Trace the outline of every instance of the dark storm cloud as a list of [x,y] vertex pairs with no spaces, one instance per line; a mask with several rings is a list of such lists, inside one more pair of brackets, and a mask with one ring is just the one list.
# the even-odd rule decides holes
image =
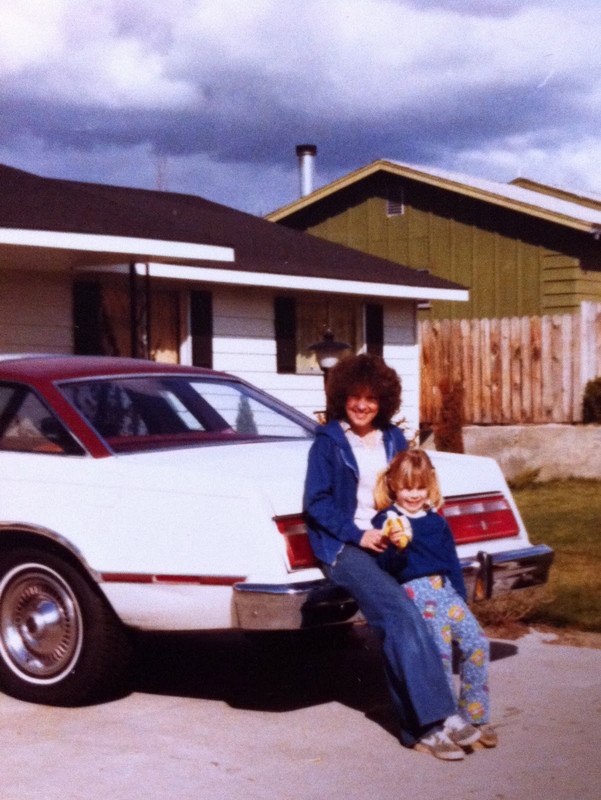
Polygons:
[[598,132],[601,72],[594,36],[599,27],[593,0],[542,2],[518,0],[258,0],[242,5],[230,0],[109,0],[89,5],[67,0],[41,7],[43,14],[25,16],[17,5],[12,29],[4,17],[0,33],[0,160],[22,168],[67,178],[153,186],[158,168],[169,173],[170,189],[190,192],[200,185],[205,196],[263,213],[283,202],[281,186],[296,172],[295,143],[310,142],[318,145],[317,180],[324,183],[381,157],[510,180],[525,167],[538,180],[601,184],[601,138]]
[[432,9],[447,11],[473,16],[511,16],[528,5],[536,5],[530,0],[393,0],[397,5],[406,6],[412,6],[421,10]]
[[551,91],[541,92],[524,82],[475,88],[466,96],[462,90],[416,104],[404,103],[401,95],[397,105],[383,111],[366,113],[360,108],[328,118],[301,107],[282,103],[280,87],[267,85],[258,77],[221,74],[218,81],[204,91],[204,102],[191,109],[119,109],[58,102],[50,98],[0,98],[3,137],[6,144],[29,132],[51,145],[91,151],[100,147],[124,147],[147,144],[155,154],[178,157],[205,154],[220,162],[247,162],[289,165],[292,145],[304,140],[319,143],[321,168],[347,170],[380,157],[423,162],[439,158],[440,154],[470,146],[480,147],[516,135],[529,135],[536,141],[556,144],[571,133],[556,122],[567,117],[578,118],[579,83],[566,79],[556,82]]

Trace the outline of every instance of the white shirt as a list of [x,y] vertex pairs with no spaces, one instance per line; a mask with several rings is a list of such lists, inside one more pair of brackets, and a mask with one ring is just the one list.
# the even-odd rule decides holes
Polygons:
[[380,472],[386,469],[387,463],[384,441],[383,432],[377,429],[362,437],[355,434],[347,423],[342,423],[342,426],[357,463],[359,471],[359,478],[357,490],[357,507],[354,519],[355,524],[362,530],[372,529],[371,521],[376,513],[373,494],[377,478]]

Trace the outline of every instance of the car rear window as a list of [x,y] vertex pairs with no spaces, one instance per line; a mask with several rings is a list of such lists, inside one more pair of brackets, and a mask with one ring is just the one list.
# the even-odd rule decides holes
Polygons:
[[84,451],[54,414],[30,388],[20,384],[0,384],[0,450],[5,451],[71,455],[82,455]]
[[192,376],[166,376],[152,375],[80,380],[62,383],[59,387],[66,398],[114,450],[123,452],[156,447],[178,446],[197,443],[282,438],[309,438],[314,430],[311,421],[287,406],[247,385],[233,381],[199,378]]

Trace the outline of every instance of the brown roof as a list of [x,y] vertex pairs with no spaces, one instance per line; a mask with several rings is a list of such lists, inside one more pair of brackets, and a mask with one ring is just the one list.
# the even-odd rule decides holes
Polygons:
[[0,228],[91,234],[224,246],[235,248],[235,262],[219,264],[219,268],[295,276],[327,278],[365,282],[369,294],[369,283],[451,290],[464,289],[456,283],[345,247],[324,240],[196,196],[46,178],[0,164]]

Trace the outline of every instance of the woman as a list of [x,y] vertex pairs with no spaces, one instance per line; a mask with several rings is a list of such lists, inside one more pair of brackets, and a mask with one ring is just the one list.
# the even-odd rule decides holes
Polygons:
[[426,751],[446,760],[463,759],[463,747],[477,740],[478,732],[458,717],[456,700],[449,688],[439,654],[422,618],[402,586],[379,567],[375,555],[385,550],[387,542],[381,531],[374,529],[370,521],[376,514],[373,493],[377,476],[399,450],[408,448],[403,432],[390,422],[400,407],[401,386],[398,375],[378,356],[360,355],[341,360],[329,373],[326,390],[328,424],[319,428],[310,452],[305,489],[305,508],[311,545],[327,576],[354,596],[368,624],[382,637],[388,683],[401,728],[401,741],[407,746]]

